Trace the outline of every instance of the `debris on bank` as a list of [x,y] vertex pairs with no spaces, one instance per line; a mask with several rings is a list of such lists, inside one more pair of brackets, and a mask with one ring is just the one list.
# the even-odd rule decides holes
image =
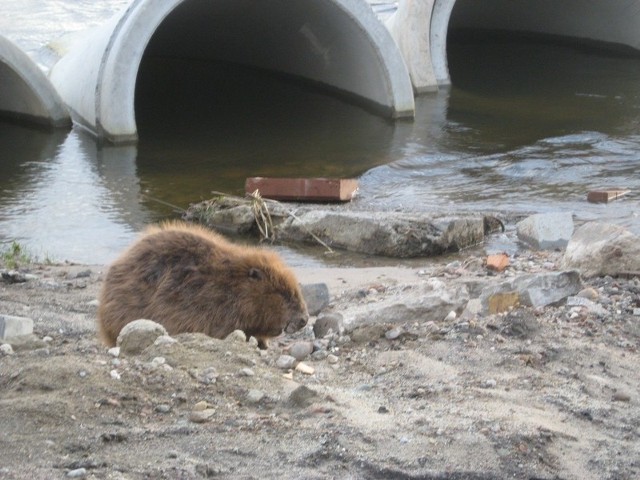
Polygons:
[[336,248],[374,255],[399,258],[406,258],[438,255],[449,252],[455,252],[482,243],[484,239],[484,216],[479,214],[441,216],[427,213],[401,213],[397,212],[342,210],[320,205],[283,204],[275,201],[263,199],[258,195],[247,198],[221,195],[212,199],[191,205],[184,215],[185,220],[201,223],[217,230],[233,234],[260,236],[265,239],[288,243],[322,244],[328,248]]

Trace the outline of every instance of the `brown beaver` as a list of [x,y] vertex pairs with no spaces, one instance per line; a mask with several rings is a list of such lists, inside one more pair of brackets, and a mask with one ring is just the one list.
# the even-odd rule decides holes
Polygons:
[[294,275],[277,254],[260,248],[234,245],[221,236],[205,228],[178,222],[173,222],[150,228],[110,266],[101,292],[98,319],[100,336],[107,345],[114,346],[119,333],[126,324],[137,319],[150,319],[163,325],[170,335],[187,332],[200,332],[216,338],[223,338],[238,329],[258,339],[260,348],[266,348],[267,339],[281,334],[283,330],[290,334],[306,325],[308,318],[307,308],[298,283]]

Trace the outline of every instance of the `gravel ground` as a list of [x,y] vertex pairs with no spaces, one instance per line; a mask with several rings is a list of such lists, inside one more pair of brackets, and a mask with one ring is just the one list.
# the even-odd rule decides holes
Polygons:
[[[0,282],[0,314],[32,317],[35,336],[0,353],[0,479],[94,478],[99,479],[190,479],[194,478],[273,479],[630,479],[640,477],[640,413],[639,402],[640,284],[637,278],[596,278],[585,283],[580,296],[592,301],[587,306],[559,304],[537,309],[518,307],[501,314],[465,317],[451,315],[408,321],[399,316],[315,340],[312,325],[294,335],[278,338],[265,352],[239,337],[218,340],[198,335],[183,335],[134,355],[118,354],[100,345],[95,336],[96,297],[103,277],[103,266],[46,265],[27,268],[28,280],[20,283]],[[325,282],[332,298],[326,312],[348,317],[354,310],[375,312],[386,298],[416,300],[421,284],[435,278],[451,286],[466,284],[482,285],[528,273],[556,272],[561,253],[521,253],[511,258],[511,265],[502,273],[487,272],[481,257],[468,253],[423,267],[297,268],[300,283]]]

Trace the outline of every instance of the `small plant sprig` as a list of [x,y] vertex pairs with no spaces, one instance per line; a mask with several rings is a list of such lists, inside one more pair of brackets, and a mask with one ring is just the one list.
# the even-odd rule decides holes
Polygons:
[[0,260],[5,267],[11,269],[15,269],[23,265],[33,263],[34,259],[33,258],[20,243],[14,240],[9,246],[1,250],[0,251]]

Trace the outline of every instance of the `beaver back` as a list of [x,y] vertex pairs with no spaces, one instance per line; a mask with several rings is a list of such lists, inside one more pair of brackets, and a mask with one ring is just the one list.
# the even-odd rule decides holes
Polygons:
[[202,227],[179,223],[171,223],[149,229],[110,267],[103,286],[98,313],[98,321],[101,337],[106,344],[113,346],[121,329],[129,322],[143,318],[153,320],[163,325],[169,333],[199,332],[222,339],[237,328],[261,340],[279,335],[284,330],[291,332],[303,327],[307,323],[308,316],[305,303],[294,275],[276,254],[261,248],[236,246],[222,237]]

